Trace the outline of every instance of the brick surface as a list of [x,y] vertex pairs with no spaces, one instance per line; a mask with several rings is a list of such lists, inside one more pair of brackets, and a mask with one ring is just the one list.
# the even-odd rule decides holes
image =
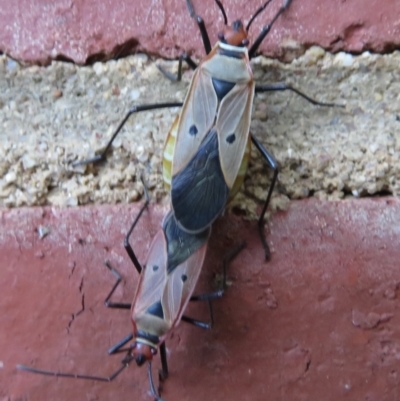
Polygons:
[[[267,228],[273,261],[265,263],[255,223],[245,222],[238,216],[226,216],[215,225],[197,293],[210,288],[221,268],[222,255],[245,238],[247,247],[230,266],[228,274],[230,285],[223,298],[214,302],[215,325],[211,331],[203,331],[182,323],[167,339],[170,378],[165,382],[162,396],[166,400],[202,400],[207,399],[254,400],[276,399],[305,400],[339,400],[348,395],[349,399],[394,400],[398,390],[398,356],[400,349],[400,321],[397,311],[399,284],[400,201],[396,199],[352,200],[335,203],[312,201],[293,201],[288,211],[275,215]],[[150,400],[145,369],[131,366],[110,384],[71,379],[59,379],[16,371],[16,364],[21,363],[47,369],[79,373],[108,374],[118,367],[121,356],[107,356],[106,349],[130,332],[129,312],[105,309],[103,300],[115,280],[102,263],[107,258],[126,278],[115,298],[128,302],[132,298],[137,276],[122,247],[123,237],[139,206],[91,206],[74,209],[36,208],[1,211],[0,256],[0,361],[0,399],[19,400],[123,399]],[[132,242],[142,260],[166,210],[153,206],[142,218]],[[191,305],[188,314],[201,319],[207,319],[206,305]],[[45,238],[39,239],[37,230],[41,226],[51,230]]]
[[[46,63],[55,58],[67,59],[79,63],[101,60],[140,51],[170,58],[178,56],[184,49],[202,58],[204,52],[196,24],[190,19],[184,0],[147,1],[139,0],[121,0],[117,2],[89,0],[61,0],[54,2],[39,0],[0,0],[0,50],[22,61]],[[381,52],[393,50],[400,45],[400,27],[399,23],[400,3],[387,0],[353,0],[349,1],[333,0],[293,0],[290,10],[278,21],[261,48],[262,54],[277,57],[292,57],[302,52],[304,48],[317,44],[332,51],[344,50],[357,53],[366,50]],[[197,11],[204,19],[209,30],[212,44],[216,41],[217,34],[223,27],[223,20],[218,8],[211,0],[194,2]],[[236,0],[224,0],[229,21],[240,18],[247,22],[261,4],[261,0],[251,0],[240,2]],[[281,0],[275,0],[251,27],[250,36],[253,40],[262,27],[268,22],[281,4]]]

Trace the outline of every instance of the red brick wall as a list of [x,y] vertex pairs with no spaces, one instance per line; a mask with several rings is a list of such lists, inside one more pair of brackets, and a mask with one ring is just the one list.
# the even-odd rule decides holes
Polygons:
[[[183,50],[187,50],[199,57],[203,55],[201,40],[195,23],[190,19],[184,0],[126,0],[110,1],[86,0],[0,0],[0,50],[19,60],[44,63],[55,57],[66,58],[81,63],[139,51],[155,54],[165,57],[177,57]],[[378,52],[389,51],[400,45],[400,3],[389,0],[293,0],[290,10],[278,22],[261,48],[264,55],[282,56],[287,48],[297,54],[314,43],[332,51],[360,52],[367,50]],[[223,25],[221,14],[212,0],[193,0],[197,11],[204,18],[209,29],[212,42]],[[223,0],[229,19],[243,18],[245,22],[262,3],[261,0]],[[283,1],[275,0],[251,27],[251,38],[255,36]]]

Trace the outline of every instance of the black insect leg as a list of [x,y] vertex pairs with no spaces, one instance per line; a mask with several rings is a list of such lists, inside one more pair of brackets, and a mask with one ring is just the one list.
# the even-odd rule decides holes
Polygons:
[[131,304],[126,303],[122,303],[110,302],[109,300],[122,280],[122,278],[120,274],[116,269],[112,267],[109,261],[106,261],[105,264],[106,266],[116,278],[117,280],[109,293],[106,298],[104,302],[105,306],[110,308],[125,309],[129,309],[131,308]]
[[126,122],[132,114],[139,112],[152,110],[165,108],[182,107],[182,102],[171,102],[169,103],[165,103],[155,104],[136,106],[129,110],[124,118],[119,125],[109,141],[103,151],[99,154],[89,159],[72,163],[72,166],[84,165],[87,164],[100,162],[106,160],[106,156],[114,140],[119,133]]
[[198,320],[184,315],[182,316],[181,320],[194,326],[202,329],[206,329],[207,330],[212,328],[214,322],[213,318],[213,314],[212,309],[211,302],[209,302],[210,317],[210,321],[209,323]]
[[126,336],[116,344],[113,346],[108,350],[108,354],[110,355],[126,351],[130,351],[130,349],[123,349],[121,348],[134,338],[132,333],[130,333]]
[[[263,27],[261,32],[251,47],[248,53],[250,59],[254,57],[260,45],[270,31],[272,27],[281,14],[288,8],[292,0],[285,0],[283,5],[280,8],[274,17],[269,24],[268,24]],[[270,3],[268,2],[267,1],[266,5]]]
[[142,267],[137,258],[129,241],[129,239],[134,229],[142,214],[147,207],[150,199],[147,188],[144,182],[143,177],[141,177],[141,178],[143,185],[145,197],[145,202],[131,226],[127,234],[124,239],[124,247],[128,255],[135,267],[139,274],[141,273],[142,269]]
[[183,315],[181,320],[203,329],[211,329],[213,325],[214,321],[212,306],[212,302],[211,301],[217,298],[221,298],[227,286],[226,281],[227,283],[227,267],[234,258],[245,248],[246,244],[242,243],[240,246],[236,247],[225,255],[223,259],[223,278],[220,290],[191,297],[189,301],[207,301],[209,306],[210,319],[209,323],[205,322]]
[[292,91],[312,104],[317,106],[328,107],[338,107],[343,108],[346,106],[340,104],[332,103],[326,103],[318,101],[308,96],[296,88],[289,84],[283,83],[278,83],[276,84],[256,85],[255,89],[255,93],[261,93],[271,91],[283,91],[287,90]]
[[[110,292],[107,296],[104,302],[106,307],[120,309],[131,309],[131,303],[123,303],[111,302],[109,301],[111,297],[122,280],[122,276],[120,274],[116,269],[112,267],[108,260],[104,263],[107,267],[116,278],[117,280]],[[122,347],[132,340],[134,334],[130,333],[117,343],[108,350],[109,355],[125,351],[129,351],[129,349],[122,349]]]
[[169,72],[162,67],[158,65],[156,65],[156,66],[161,73],[166,77],[171,80],[177,82],[181,81],[182,77],[182,65],[184,60],[187,64],[188,64],[190,68],[194,70],[197,68],[197,64],[193,61],[191,57],[185,53],[180,56],[179,61],[178,68],[178,72],[176,75]]
[[190,16],[195,20],[197,24],[201,34],[204,47],[207,55],[210,53],[212,48],[211,45],[208,33],[203,20],[199,15],[197,15],[195,11],[192,3],[191,0],[186,0],[187,7],[189,11]]
[[152,395],[154,396],[156,401],[165,401],[161,398],[159,390],[158,392],[157,392],[155,387],[152,373],[151,362],[149,362],[148,365],[148,378]]
[[160,353],[161,365],[162,367],[160,371],[159,372],[159,377],[160,381],[162,381],[168,378],[169,373],[167,359],[166,350],[166,346],[164,341],[160,346],[159,349]]
[[43,370],[30,367],[23,365],[17,365],[17,369],[33,373],[51,376],[70,378],[90,380],[100,381],[105,382],[109,382],[115,379],[125,368],[129,366],[129,363],[133,360],[133,356],[127,355],[122,361],[122,366],[112,374],[107,377],[87,375],[68,373],[59,372]]
[[268,165],[273,171],[273,176],[263,208],[258,221],[258,227],[259,233],[265,252],[265,259],[270,261],[270,250],[265,236],[264,227],[264,219],[267,208],[269,204],[272,193],[275,186],[279,170],[277,163],[273,156],[267,150],[259,141],[255,136],[251,134],[251,139],[253,143],[266,161]]

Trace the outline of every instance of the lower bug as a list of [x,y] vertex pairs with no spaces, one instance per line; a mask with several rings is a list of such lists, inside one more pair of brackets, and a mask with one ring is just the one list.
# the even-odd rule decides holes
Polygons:
[[[124,246],[130,258],[140,275],[136,292],[132,304],[112,302],[111,298],[122,279],[119,273],[106,261],[106,265],[117,280],[105,300],[105,305],[112,308],[125,309],[130,309],[131,315],[132,332],[108,350],[109,354],[125,352],[125,356],[122,360],[119,368],[109,376],[102,376],[57,372],[38,369],[18,364],[17,369],[39,374],[61,377],[82,379],[108,382],[114,380],[133,360],[139,367],[148,362],[148,376],[151,392],[157,400],[162,400],[154,384],[152,372],[152,359],[159,351],[162,365],[160,379],[168,378],[168,367],[166,353],[165,339],[168,333],[182,320],[198,327],[208,329],[212,327],[213,319],[211,301],[222,296],[225,288],[226,278],[226,266],[245,245],[242,245],[224,258],[223,269],[224,274],[222,288],[217,291],[196,296],[192,295],[198,279],[204,261],[211,227],[198,234],[192,235],[179,228],[172,212],[167,213],[162,224],[162,228],[156,234],[150,246],[146,261],[143,267],[139,262],[129,242],[130,237],[143,212],[149,204],[149,197],[145,188],[146,201],[132,225],[125,239]],[[210,309],[210,322],[203,322],[184,315],[184,311],[189,301],[207,301]],[[130,342],[129,346],[125,347]]]

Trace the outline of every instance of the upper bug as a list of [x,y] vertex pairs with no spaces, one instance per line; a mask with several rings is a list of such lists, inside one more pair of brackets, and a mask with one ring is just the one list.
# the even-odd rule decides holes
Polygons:
[[[250,60],[278,17],[289,5],[291,1],[286,1],[269,24],[263,30],[249,51],[248,30],[253,21],[272,0],[270,0],[258,9],[245,27],[241,20],[235,20],[231,25],[227,24],[226,14],[221,3],[215,0],[224,15],[225,29],[219,33],[217,42],[212,49],[203,20],[195,14],[192,3],[187,0],[189,12],[199,26],[207,56],[197,66],[186,54],[181,58],[186,60],[191,67],[196,67],[179,119],[174,123],[167,139],[164,154],[164,179],[171,188],[171,204],[178,222],[188,232],[200,232],[210,225],[222,213],[228,200],[239,188],[246,169],[252,140],[257,142],[250,134],[251,113],[254,95],[256,89],[250,64]],[[265,207],[260,220],[262,220],[276,179],[277,167],[269,153],[266,158],[272,168],[276,171],[267,198]],[[172,76],[161,69],[168,77]],[[265,158],[264,147],[262,153]],[[182,75],[179,70],[178,77]]]
[[195,13],[191,0],[185,0],[190,14],[198,24],[207,55],[198,65],[186,54],[181,55],[177,77],[159,67],[168,78],[179,80],[182,75],[182,61],[184,60],[195,70],[185,102],[172,102],[135,106],[128,112],[115,131],[102,153],[90,159],[73,164],[85,164],[104,160],[115,138],[131,115],[138,112],[164,108],[182,107],[182,111],[173,124],[167,137],[164,149],[163,168],[164,181],[171,189],[171,205],[178,224],[183,230],[193,234],[201,232],[210,226],[222,212],[227,202],[238,190],[245,177],[252,142],[273,171],[273,175],[258,222],[259,233],[265,250],[265,257],[269,260],[270,254],[264,231],[264,217],[278,176],[278,166],[274,158],[254,135],[250,131],[251,112],[254,94],[269,91],[291,90],[313,104],[323,106],[342,106],[331,103],[321,103],[309,97],[295,88],[284,83],[255,85],[250,64],[251,59],[279,16],[289,7],[291,0],[285,0],[271,21],[265,26],[249,49],[248,31],[253,21],[273,0],[268,1],[255,12],[246,26],[238,19],[228,26],[226,14],[219,0],[214,0],[224,15],[225,28],[218,36],[219,40],[212,49],[204,21]]

